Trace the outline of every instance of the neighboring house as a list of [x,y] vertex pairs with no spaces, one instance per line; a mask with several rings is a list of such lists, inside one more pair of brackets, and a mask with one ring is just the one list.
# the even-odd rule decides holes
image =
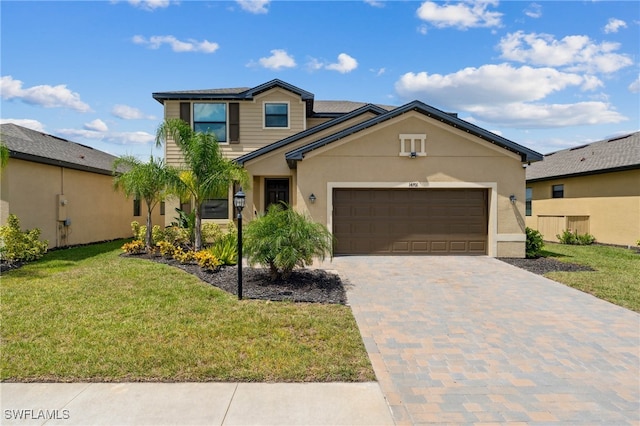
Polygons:
[[533,164],[527,168],[527,205],[526,220],[527,226],[539,230],[547,241],[557,241],[556,235],[567,229],[581,234],[590,233],[601,243],[630,246],[634,246],[640,237],[640,131],[632,134],[546,154],[543,161]]
[[[48,240],[50,248],[131,237],[131,221],[136,220],[143,224],[146,220],[146,206],[144,202],[125,198],[123,194],[113,189],[112,164],[117,157],[89,147],[13,124],[2,124],[0,128],[0,138],[10,151],[9,163],[0,176],[0,223],[5,224],[9,214],[15,214],[20,220],[22,229],[38,228],[42,231],[41,239]],[[160,209],[156,207],[153,218],[154,223],[164,225],[164,220],[160,214]]]
[[[164,106],[166,119],[180,117],[198,130],[215,132],[225,156],[244,166],[251,178],[251,188],[244,188],[248,205],[242,213],[248,221],[266,210],[270,204],[283,201],[328,227],[336,239],[335,254],[469,254],[524,257],[525,241],[524,222],[525,164],[540,160],[541,154],[418,101],[399,107],[385,107],[353,102],[316,101],[313,94],[280,80],[274,80],[253,88],[221,89],[154,93],[153,97]],[[226,222],[234,217],[232,202],[234,187],[227,198],[209,201],[202,211],[206,218]],[[181,157],[174,143],[168,142],[165,148],[166,162],[179,165]]]

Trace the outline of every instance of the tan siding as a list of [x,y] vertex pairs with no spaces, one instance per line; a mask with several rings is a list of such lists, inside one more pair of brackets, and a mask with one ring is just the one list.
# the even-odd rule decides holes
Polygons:
[[307,118],[307,128],[312,128],[316,126],[324,123],[332,119],[328,118]]
[[[527,226],[540,231],[548,241],[555,241],[555,235],[568,227],[566,217],[588,217],[588,232],[602,243],[634,246],[640,232],[640,170],[630,170],[617,172],[528,183],[527,186],[532,188],[532,216],[525,217]],[[540,229],[540,221],[545,222],[544,216],[560,216],[566,218],[561,228]],[[556,184],[564,184],[564,198],[551,199],[551,187]],[[575,226],[579,233],[586,228]]]
[[[165,146],[165,160],[167,164],[174,165],[178,165],[182,164],[183,157],[180,151],[175,143],[171,140],[168,140]],[[180,102],[174,101],[165,101],[165,119],[180,118]]]

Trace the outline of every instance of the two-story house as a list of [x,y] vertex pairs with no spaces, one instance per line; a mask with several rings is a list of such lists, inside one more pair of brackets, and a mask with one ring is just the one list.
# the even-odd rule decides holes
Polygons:
[[[484,255],[506,257],[524,257],[525,239],[525,164],[543,159],[541,154],[416,100],[398,108],[343,101],[316,101],[313,94],[278,79],[251,88],[158,92],[152,96],[164,106],[165,119],[180,117],[198,130],[215,132],[224,154],[244,167],[251,177],[252,186],[244,189],[248,199],[242,218],[250,220],[276,202],[285,202],[328,227],[336,239],[335,254],[427,254]],[[233,218],[233,187],[226,198],[211,200],[204,206],[203,217],[225,223]],[[165,147],[166,162],[180,165],[181,152],[169,141]]]

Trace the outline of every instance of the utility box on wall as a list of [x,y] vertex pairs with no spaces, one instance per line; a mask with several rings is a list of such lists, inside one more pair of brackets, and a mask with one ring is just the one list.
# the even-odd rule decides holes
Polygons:
[[67,218],[67,209],[68,201],[64,194],[58,194],[57,197],[57,220],[60,221],[65,221]]

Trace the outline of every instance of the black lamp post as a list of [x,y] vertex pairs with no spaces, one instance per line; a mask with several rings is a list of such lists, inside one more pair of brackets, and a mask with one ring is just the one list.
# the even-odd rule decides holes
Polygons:
[[245,206],[245,195],[241,187],[238,192],[234,196],[234,205],[237,210],[237,218],[238,222],[237,226],[238,232],[238,259],[237,263],[238,267],[238,299],[241,300],[242,298],[242,211]]

